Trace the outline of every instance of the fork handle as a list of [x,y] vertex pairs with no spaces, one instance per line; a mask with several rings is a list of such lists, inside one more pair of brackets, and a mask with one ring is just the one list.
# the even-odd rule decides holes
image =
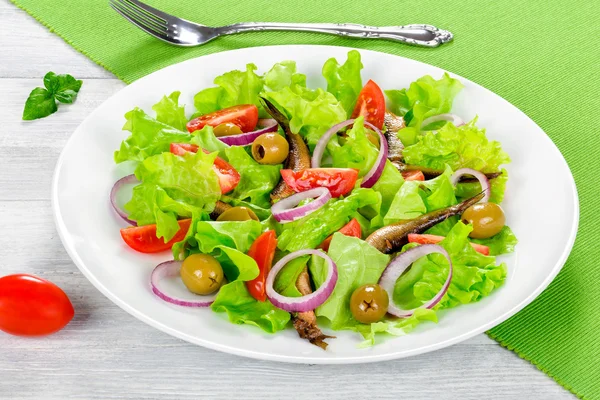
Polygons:
[[452,40],[453,36],[449,31],[442,30],[430,25],[416,24],[400,26],[395,26],[379,27],[348,23],[284,23],[262,22],[247,22],[216,28],[218,36],[256,31],[292,31],[315,32],[337,35],[344,37],[349,37],[365,39],[384,39],[391,40],[418,46],[431,47],[435,47]]

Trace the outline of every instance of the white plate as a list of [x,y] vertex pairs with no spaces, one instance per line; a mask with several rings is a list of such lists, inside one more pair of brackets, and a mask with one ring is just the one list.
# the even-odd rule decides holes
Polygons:
[[[301,363],[362,363],[399,358],[431,351],[463,341],[502,322],[530,303],[555,277],[566,260],[576,236],[579,214],[577,193],[573,178],[563,157],[547,135],[527,116],[499,96],[468,80],[457,76],[466,87],[455,101],[454,111],[467,120],[479,115],[479,125],[486,128],[490,138],[499,140],[513,160],[508,168],[510,176],[504,207],[508,222],[520,241],[515,254],[505,258],[509,269],[508,279],[503,287],[479,303],[462,306],[442,313],[439,324],[424,323],[408,336],[388,339],[373,348],[357,349],[361,337],[351,332],[336,332],[327,352],[302,340],[292,328],[271,336],[254,327],[228,323],[224,314],[216,314],[208,310],[192,310],[169,305],[155,297],[149,289],[149,275],[155,265],[169,258],[171,254],[145,255],[130,250],[122,241],[118,230],[125,226],[111,209],[108,199],[110,188],[118,178],[130,172],[113,163],[113,153],[128,133],[121,131],[125,112],[137,106],[151,113],[151,106],[165,94],[180,89],[189,116],[193,110],[193,95],[201,89],[210,86],[214,77],[230,69],[244,69],[246,63],[254,62],[262,73],[276,62],[288,59],[297,61],[299,71],[307,74],[309,86],[325,86],[320,71],[325,60],[333,56],[343,62],[349,49],[329,46],[275,46],[235,50],[202,57],[171,66],[136,81],[106,101],[79,126],[66,145],[58,161],[54,177],[52,197],[57,228],[66,250],[84,275],[106,296],[135,317],[167,333],[193,343],[217,350],[254,358]],[[361,49],[364,68],[362,76],[365,83],[370,77],[385,89],[409,87],[410,82],[426,74],[439,78],[444,70],[409,59]]]

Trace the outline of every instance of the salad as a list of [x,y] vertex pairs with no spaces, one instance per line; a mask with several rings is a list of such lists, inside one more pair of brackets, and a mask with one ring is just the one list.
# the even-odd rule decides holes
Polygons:
[[[382,89],[372,80],[363,83],[360,52],[351,50],[343,65],[333,58],[326,61],[322,70],[327,88],[308,88],[294,61],[282,61],[260,76],[254,64],[248,64],[245,71],[233,70],[215,78],[213,87],[203,89],[194,96],[195,113],[190,116],[179,102],[180,91],[164,97],[152,107],[153,114],[137,108],[126,113],[124,129],[130,133],[113,156],[117,163],[132,162],[136,172],[117,181],[110,195],[115,211],[131,226],[120,230],[122,238],[132,249],[142,253],[172,252],[174,258],[158,265],[148,276],[157,298],[184,307],[202,307],[227,316],[232,323],[253,325],[271,334],[294,326],[300,337],[325,349],[333,331],[350,330],[364,337],[359,346],[372,346],[385,334],[404,335],[424,321],[437,321],[439,311],[480,300],[504,284],[508,268],[495,257],[513,251],[518,240],[506,224],[501,204],[508,176],[503,166],[511,161],[498,142],[489,140],[477,120],[465,121],[451,112],[453,101],[464,85],[447,74],[440,77],[423,76],[405,88]],[[129,199],[123,206],[116,198],[127,187],[132,187]]]

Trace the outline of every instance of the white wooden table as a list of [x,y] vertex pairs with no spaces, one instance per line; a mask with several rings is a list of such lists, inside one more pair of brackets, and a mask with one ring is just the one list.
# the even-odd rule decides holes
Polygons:
[[[39,339],[22,339],[0,333],[0,399],[194,399],[199,397],[237,399],[291,399],[296,397],[338,399],[361,398],[392,399],[569,399],[573,397],[542,372],[482,334],[468,341],[440,351],[406,359],[376,364],[339,366],[307,366],[258,361],[220,353],[192,345],[147,326],[113,304],[91,285],[68,257],[55,230],[50,203],[51,178],[58,155],[69,136],[90,112],[125,84],[73,49],[7,0],[0,0],[0,276],[15,273],[31,273],[53,281],[67,292],[75,306],[76,316],[64,331],[50,337]],[[27,123],[21,121],[22,109],[30,90],[42,85],[42,76],[49,71],[71,74],[85,81],[76,104],[61,107],[57,113],[45,119]]]

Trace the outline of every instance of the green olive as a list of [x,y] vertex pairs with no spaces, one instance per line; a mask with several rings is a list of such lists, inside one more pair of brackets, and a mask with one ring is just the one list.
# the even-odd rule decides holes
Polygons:
[[243,221],[252,220],[259,221],[259,219],[253,211],[249,208],[241,206],[233,207],[226,210],[218,216],[217,221]]
[[214,131],[215,136],[219,137],[226,136],[234,135],[238,135],[243,133],[239,126],[236,125],[232,123],[223,123],[213,128],[213,133]]
[[381,320],[385,315],[388,309],[389,303],[389,297],[387,292],[378,284],[367,284],[356,289],[353,293],[350,300],[350,308],[353,315],[356,320],[362,323],[372,323]]
[[276,132],[272,132],[270,133],[264,133],[254,140],[252,147],[252,156],[259,164],[278,164],[283,162],[288,157],[289,149],[289,145],[287,140]]
[[213,293],[220,288],[224,278],[223,270],[219,262],[212,256],[204,254],[192,254],[183,261],[180,273],[184,284],[191,292],[200,295],[207,295]]
[[505,224],[505,216],[501,207],[494,203],[478,203],[468,208],[462,215],[462,222],[473,225],[473,230],[470,234],[470,237],[477,239],[484,239],[492,237],[501,231]]

